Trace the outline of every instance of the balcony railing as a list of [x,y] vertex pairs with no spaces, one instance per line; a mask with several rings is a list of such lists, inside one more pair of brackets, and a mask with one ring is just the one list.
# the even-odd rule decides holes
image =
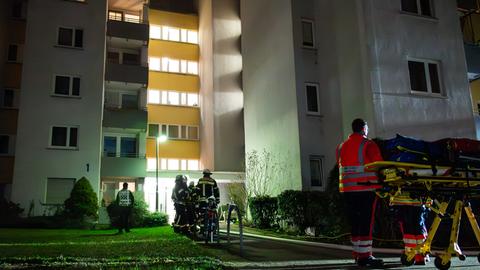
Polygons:
[[148,42],[149,38],[149,25],[140,21],[136,22],[125,21],[117,20],[108,20],[107,25],[107,36],[114,37],[122,38],[132,40],[137,40],[141,41]]
[[104,151],[102,156],[105,157],[113,157],[130,158],[146,158],[146,156],[145,154],[133,153],[116,153]]
[[105,76],[106,81],[115,81],[132,83],[136,83],[146,85],[148,82],[148,68],[140,65],[134,65],[118,64],[107,62]]
[[147,112],[142,110],[117,110],[105,109],[103,119],[103,126],[106,127],[120,128],[142,130],[147,130]]
[[108,157],[106,156],[102,157],[101,172],[101,176],[108,177],[146,177],[146,160],[145,155],[136,155],[136,158],[130,157]]

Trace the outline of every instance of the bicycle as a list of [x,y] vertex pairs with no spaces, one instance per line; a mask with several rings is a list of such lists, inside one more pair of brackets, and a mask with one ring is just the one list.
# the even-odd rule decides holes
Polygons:
[[205,244],[212,243],[219,243],[219,222],[217,210],[217,204],[215,198],[212,196],[208,198],[208,202],[204,212],[203,229],[203,233]]

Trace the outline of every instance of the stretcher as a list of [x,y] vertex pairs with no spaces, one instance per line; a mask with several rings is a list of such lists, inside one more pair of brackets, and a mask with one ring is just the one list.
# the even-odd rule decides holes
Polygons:
[[[376,172],[383,185],[382,189],[377,192],[380,197],[394,197],[406,192],[413,198],[425,201],[433,201],[433,204],[425,204],[436,214],[433,222],[428,231],[428,236],[426,240],[401,256],[401,263],[408,266],[413,265],[416,252],[424,255],[431,254],[431,245],[438,228],[442,221],[450,219],[452,223],[448,247],[439,254],[435,255],[435,266],[442,270],[450,268],[451,258],[455,256],[462,260],[467,259],[458,244],[458,240],[462,211],[465,211],[477,241],[480,246],[480,230],[477,221],[468,200],[474,197],[480,197],[480,169],[471,167],[466,163],[454,166],[440,166],[388,161],[381,161],[365,165],[365,170]],[[477,258],[480,264],[480,253]]]

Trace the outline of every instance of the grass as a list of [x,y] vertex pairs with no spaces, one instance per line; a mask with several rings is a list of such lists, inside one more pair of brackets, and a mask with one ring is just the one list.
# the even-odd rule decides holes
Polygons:
[[33,265],[50,266],[58,264],[74,268],[79,265],[95,266],[99,264],[103,265],[118,266],[127,265],[128,270],[138,266],[147,265],[161,267],[166,264],[176,265],[176,269],[181,269],[182,265],[190,266],[194,265],[198,268],[216,269],[220,266],[220,262],[217,258],[222,255],[218,251],[205,248],[184,236],[174,233],[170,227],[163,227],[134,229],[129,233],[117,235],[115,230],[91,230],[47,229],[0,229],[0,268],[10,265],[25,263]]

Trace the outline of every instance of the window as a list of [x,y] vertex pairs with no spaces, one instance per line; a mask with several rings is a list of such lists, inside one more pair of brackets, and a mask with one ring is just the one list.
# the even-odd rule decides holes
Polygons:
[[15,107],[14,106],[14,90],[10,89],[4,89],[2,99],[3,97],[1,105],[4,107],[11,108]]
[[320,101],[319,96],[318,86],[317,84],[313,84],[307,83],[306,86],[307,107],[307,113],[310,114],[314,114],[318,115],[320,114],[319,101]]
[[175,139],[176,139],[180,138],[179,131],[179,126],[173,125],[169,125],[168,128],[168,138]]
[[427,60],[409,60],[408,63],[411,90],[417,92],[421,92],[428,93],[436,95],[441,95],[441,91],[442,93],[439,71],[439,66],[438,62]]
[[57,148],[65,148],[76,149],[78,145],[78,127],[55,126],[53,126],[51,132],[51,137],[50,146]]
[[306,19],[302,19],[302,30],[303,42],[302,44],[304,47],[313,48],[315,47],[314,28],[314,21]]
[[310,182],[312,187],[319,187],[323,186],[323,158],[319,156],[311,156],[310,159]]
[[175,105],[183,106],[187,106],[198,107],[198,94],[194,93],[181,92],[164,90],[157,90],[149,89],[148,92],[148,103],[151,104]]
[[137,139],[132,137],[122,137],[121,140],[120,151],[121,149],[121,157],[137,157]]
[[188,126],[188,133],[187,138],[191,140],[197,140],[199,139],[198,132],[198,127],[194,126]]
[[104,139],[104,156],[111,157],[116,157],[116,146],[117,144],[116,139],[118,138],[110,136],[105,136]]
[[432,5],[431,0],[401,0],[401,7],[402,11],[419,15],[427,16],[432,17],[433,15]]
[[58,30],[58,37],[57,44],[61,46],[73,47],[78,48],[83,48],[83,30],[81,29],[67,28],[63,27],[59,27]]
[[157,124],[148,124],[148,137],[157,137],[160,129],[161,131],[161,135],[166,135],[170,139],[198,140],[199,140],[199,135],[198,126],[177,125]]
[[477,102],[477,114],[479,114],[480,116],[480,102]]
[[159,125],[157,124],[149,124],[148,127],[148,136],[151,137],[159,137]]
[[119,64],[120,62],[120,54],[117,52],[113,52],[109,51],[107,54],[107,58],[109,63],[115,64]]
[[138,54],[124,53],[123,54],[123,62],[121,63],[128,65],[139,65],[140,63],[140,59]]
[[182,42],[187,43],[198,44],[198,31],[181,28],[177,28],[166,26],[150,25],[150,39],[159,39],[171,41]]
[[171,59],[167,57],[158,58],[151,57],[149,59],[149,69],[152,70],[158,71],[178,73],[198,75],[198,63],[194,61]]
[[9,136],[7,135],[0,135],[0,154],[8,154],[9,152]]
[[110,20],[123,21],[123,13],[121,12],[113,11],[109,11],[108,14],[108,19]]
[[23,18],[22,14],[23,12],[23,6],[21,1],[15,1],[14,3],[13,1],[11,12],[13,18]]
[[75,183],[75,179],[71,178],[47,178],[47,187],[46,204],[63,204],[66,199],[68,199]]
[[10,46],[9,44],[8,50],[7,61],[15,62],[17,61],[18,47],[17,45],[11,44]]
[[125,14],[124,17],[124,21],[127,22],[135,23],[139,23],[141,22],[140,17],[139,15],[129,14]]
[[122,94],[121,96],[122,104],[122,108],[127,109],[137,109],[138,107],[138,97],[137,95],[127,94]]
[[[164,170],[181,170],[183,171],[188,170],[192,171],[197,170],[199,170],[199,161],[197,160],[181,159],[174,159],[160,158],[159,161],[159,168],[157,169]],[[155,171],[156,169],[156,158],[148,158],[147,161],[147,171]]]
[[55,78],[54,93],[55,95],[70,96],[76,96],[76,97],[80,96],[79,91],[80,93],[80,78],[66,75],[56,75]]

